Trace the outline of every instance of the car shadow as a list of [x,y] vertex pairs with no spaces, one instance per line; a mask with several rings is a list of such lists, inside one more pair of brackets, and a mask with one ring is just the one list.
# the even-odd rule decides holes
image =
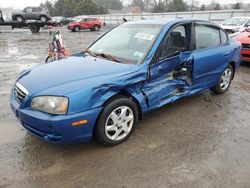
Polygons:
[[242,61],[241,64],[242,66],[250,68],[250,62]]

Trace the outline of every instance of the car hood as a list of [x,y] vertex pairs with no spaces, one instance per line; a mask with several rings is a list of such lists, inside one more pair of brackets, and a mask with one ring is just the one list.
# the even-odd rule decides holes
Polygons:
[[224,25],[223,24],[220,26],[224,29],[229,29],[231,30],[240,29],[242,26],[243,25],[233,26],[228,25],[230,26]]
[[75,22],[71,22],[67,25],[74,25],[80,23],[78,22],[73,21]]
[[93,86],[97,86],[109,80],[128,74],[135,72],[139,70],[138,65],[127,64],[123,64],[106,60],[106,59],[95,58],[91,56],[86,56],[82,53],[67,58],[55,61],[50,63],[39,65],[24,72],[19,75],[17,81],[32,95],[39,94],[43,95],[50,94],[60,94],[62,95],[83,87]]
[[242,43],[249,44],[250,44],[250,32],[245,32],[241,33],[234,37],[234,39]]

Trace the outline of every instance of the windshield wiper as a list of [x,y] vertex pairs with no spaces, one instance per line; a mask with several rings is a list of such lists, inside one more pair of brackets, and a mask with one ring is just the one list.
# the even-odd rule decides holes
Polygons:
[[82,52],[87,53],[90,55],[94,57],[96,57],[95,53],[94,53],[89,50],[86,50]]
[[89,50],[85,50],[87,51],[84,51],[84,53],[87,53],[94,57],[98,57],[96,56],[102,57],[106,59],[121,63],[122,62],[113,56],[109,54],[100,53],[96,53]]
[[99,53],[94,55],[100,56],[107,59],[117,62],[122,62],[113,56],[109,54]]

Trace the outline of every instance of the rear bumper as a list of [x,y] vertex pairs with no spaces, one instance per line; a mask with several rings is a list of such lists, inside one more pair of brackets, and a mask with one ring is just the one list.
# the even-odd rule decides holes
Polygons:
[[[30,108],[21,109],[19,104],[16,100],[12,93],[11,100],[11,107],[16,116],[19,120],[23,127],[27,129],[31,133],[36,136],[46,141],[56,143],[73,143],[89,141],[92,139],[92,135],[94,126],[98,116],[102,109],[101,107],[87,111],[75,114],[69,115],[64,115],[56,116],[37,111]],[[87,120],[86,124],[75,126],[72,125],[73,122],[81,121],[82,120]]]
[[250,48],[249,50],[247,49],[242,49],[241,52],[241,60],[244,61],[250,62]]

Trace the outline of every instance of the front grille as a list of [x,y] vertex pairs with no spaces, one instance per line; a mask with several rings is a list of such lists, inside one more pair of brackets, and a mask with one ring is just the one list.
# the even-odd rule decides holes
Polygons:
[[28,95],[28,91],[19,83],[16,83],[14,89],[15,95],[17,102],[21,104],[24,100],[27,95]]
[[242,44],[242,49],[246,49],[250,50],[250,44]]

